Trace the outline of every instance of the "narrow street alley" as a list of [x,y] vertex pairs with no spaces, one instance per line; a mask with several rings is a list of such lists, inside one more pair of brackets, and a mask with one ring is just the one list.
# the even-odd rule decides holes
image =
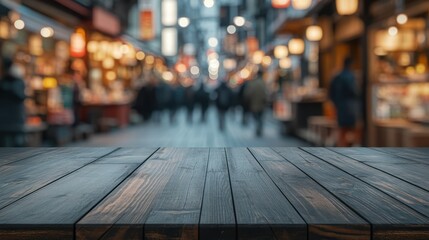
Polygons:
[[67,146],[74,147],[88,146],[95,147],[117,146],[124,147],[225,147],[250,147],[254,146],[263,147],[277,147],[300,146],[306,146],[306,143],[296,138],[281,135],[279,123],[273,119],[270,112],[266,112],[264,122],[264,129],[263,136],[258,139],[255,135],[255,127],[253,119],[249,118],[249,122],[247,126],[242,126],[241,121],[241,115],[237,111],[235,115],[231,113],[227,115],[226,128],[224,132],[219,131],[216,110],[213,108],[209,110],[207,122],[203,123],[199,121],[199,112],[194,112],[193,123],[187,123],[186,118],[185,111],[180,111],[177,116],[177,120],[175,124],[170,124],[167,114],[161,116],[161,121],[150,120],[151,122],[138,124],[124,129],[116,129],[104,134],[96,134],[86,141],[73,143]]

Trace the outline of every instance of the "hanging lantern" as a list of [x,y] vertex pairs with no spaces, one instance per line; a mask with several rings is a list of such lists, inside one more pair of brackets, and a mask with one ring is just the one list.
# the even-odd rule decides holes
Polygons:
[[275,8],[281,9],[282,8],[288,8],[290,5],[290,1],[292,0],[272,0],[271,3],[272,3],[272,7]]
[[303,53],[305,49],[305,44],[303,40],[299,38],[293,38],[289,41],[288,48],[289,46],[289,51],[290,53],[295,55],[299,55]]
[[[299,10],[303,10],[307,9],[311,6],[312,2],[312,0],[292,0],[292,5],[294,9]],[[345,0],[348,1],[350,0]]]
[[351,15],[357,12],[359,4],[359,1],[357,0],[336,0],[336,5],[337,11],[339,15]]
[[79,28],[71,35],[70,42],[70,56],[72,57],[81,58],[79,57],[84,57],[86,53],[86,42],[85,33],[84,29],[80,28]]
[[287,57],[289,52],[288,53],[288,49],[287,46],[281,45],[279,45],[274,48],[274,57],[278,59],[281,59]]
[[321,40],[323,36],[323,32],[321,27],[316,25],[311,25],[313,26],[309,26],[306,30],[306,38],[310,41],[319,41]]

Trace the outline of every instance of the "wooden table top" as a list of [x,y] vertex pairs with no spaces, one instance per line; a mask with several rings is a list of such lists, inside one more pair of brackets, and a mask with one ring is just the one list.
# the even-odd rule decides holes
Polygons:
[[0,239],[217,239],[429,239],[429,148],[200,148],[162,148],[156,149],[102,148],[2,148],[0,152]]

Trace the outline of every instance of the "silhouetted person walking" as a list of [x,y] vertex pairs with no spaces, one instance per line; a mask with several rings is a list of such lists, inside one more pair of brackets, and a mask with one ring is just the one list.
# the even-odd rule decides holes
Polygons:
[[193,113],[195,102],[195,92],[193,88],[193,85],[191,85],[184,88],[184,101],[187,113],[187,119],[188,123],[192,123],[193,119]]
[[216,105],[218,110],[219,128],[222,131],[226,130],[225,129],[225,115],[231,104],[232,93],[231,89],[227,85],[226,81],[222,81],[216,90],[217,96],[216,101]]
[[201,113],[201,122],[205,122],[206,120],[206,113],[208,109],[210,102],[210,98],[209,94],[205,89],[205,87],[203,83],[202,82],[199,88],[196,92],[196,102],[199,104]]
[[16,67],[12,60],[8,58],[4,58],[2,62],[2,67],[3,75],[0,80],[0,146],[5,147],[19,147],[25,145],[25,140],[24,131],[26,119],[24,101],[26,97],[25,94],[25,84]]
[[262,136],[263,128],[263,114],[266,104],[267,96],[265,83],[263,82],[261,70],[256,77],[248,83],[244,93],[244,97],[249,105],[249,110],[253,115],[256,122],[256,130],[255,132],[258,137]]
[[339,128],[339,134],[338,139],[337,146],[342,147],[348,146],[347,139],[348,134],[354,134],[354,137],[356,137],[356,126],[358,118],[358,107],[359,95],[355,77],[351,70],[352,61],[351,58],[346,58],[344,62],[344,67],[342,71],[332,80],[329,91],[329,95],[336,108],[337,116],[337,120]]

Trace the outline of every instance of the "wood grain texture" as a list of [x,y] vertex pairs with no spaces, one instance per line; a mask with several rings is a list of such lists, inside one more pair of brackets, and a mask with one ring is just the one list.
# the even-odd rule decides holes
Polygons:
[[34,156],[54,150],[54,148],[0,148],[0,166],[8,164],[28,158]]
[[284,158],[269,148],[249,148],[252,153],[262,166],[267,173],[304,219],[308,225],[308,231],[309,239],[371,239],[370,225],[325,189],[289,162],[285,161]]
[[373,239],[425,239],[422,233],[429,228],[429,219],[412,209],[375,188],[367,184],[343,171],[304,151],[294,148],[276,148],[275,150],[301,170],[307,174],[351,208],[366,220],[371,223],[373,232]]
[[201,215],[200,222],[200,239],[236,239],[235,232],[236,232],[234,210],[231,190],[230,181],[226,159],[225,149],[221,148],[211,148],[206,179]]
[[140,164],[144,161],[155,152],[158,148],[120,148],[112,153],[96,161],[96,163],[123,163],[127,164],[132,163]]
[[227,158],[230,175],[237,222],[237,239],[303,239],[307,237],[307,227],[304,221],[263,170],[256,160],[246,148],[236,148],[232,149],[227,149]]
[[303,150],[308,152],[329,163],[335,166],[369,184],[384,192],[426,216],[429,217],[429,192],[415,186],[386,173],[374,168],[352,159],[323,148],[303,148]]
[[145,239],[198,239],[198,228],[201,211],[209,154],[209,149],[204,149],[190,149],[189,154],[178,163],[178,167],[169,180],[169,181],[158,197],[156,203],[152,209],[144,227],[144,235]]
[[84,153],[77,149],[64,149],[62,148],[41,154],[16,162],[11,163],[0,167],[0,197],[0,209],[27,195],[72,172],[94,161],[99,157],[105,155],[115,150],[113,148],[105,149],[85,149]]
[[[0,211],[0,225],[8,225],[8,231],[5,230],[0,232],[0,239],[7,239],[13,233],[17,231],[22,231],[29,235],[28,239],[58,239],[58,235],[63,239],[74,239],[74,224],[113,189],[137,167],[135,164],[90,164],[63,178],[23,198]],[[46,228],[54,228],[63,233],[53,232],[46,232]]]
[[[372,154],[371,156],[365,155],[358,155],[356,154],[350,155],[350,157],[356,160],[364,163],[370,166],[378,169],[410,183],[428,191],[429,191],[429,165],[426,164],[414,163],[406,159],[388,154],[388,155],[380,153],[376,154]],[[344,155],[348,156],[347,154],[344,154],[344,149],[338,148],[332,148],[331,150]],[[352,151],[349,148],[348,151]]]
[[401,157],[418,163],[429,164],[429,148],[372,148],[375,150],[386,153]]
[[81,220],[76,224],[76,239],[121,239],[125,238],[136,239],[143,239],[143,227],[155,202],[158,200],[158,196],[165,186],[177,168],[177,164],[190,155],[190,150],[185,149],[162,148],[156,152],[125,181],[93,209]]

